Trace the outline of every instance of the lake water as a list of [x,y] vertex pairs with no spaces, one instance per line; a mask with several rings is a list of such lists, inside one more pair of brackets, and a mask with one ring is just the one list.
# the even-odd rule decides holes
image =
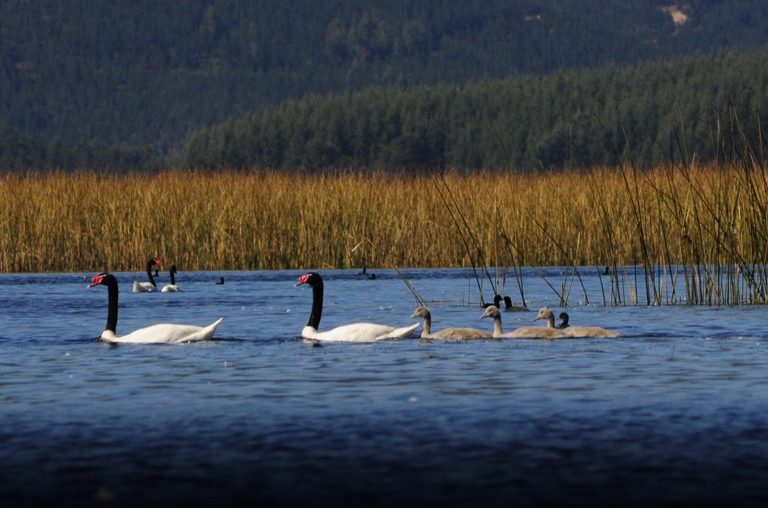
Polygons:
[[[570,296],[571,323],[600,325],[620,330],[619,339],[521,340],[442,342],[406,339],[366,344],[335,343],[315,347],[297,338],[308,317],[313,293],[293,286],[300,271],[178,273],[179,293],[132,294],[129,286],[141,273],[119,273],[121,296],[118,333],[161,321],[204,325],[224,316],[215,341],[180,345],[107,345],[96,340],[106,322],[106,288],[86,288],[92,274],[0,274],[0,498],[4,506],[188,506],[398,505],[489,506],[587,505],[594,506],[765,506],[768,501],[768,336],[766,307],[603,306],[598,274],[583,274],[590,305],[574,287]],[[325,271],[325,308],[320,329],[365,320],[401,326],[408,324],[416,300],[394,271],[376,270],[377,280],[368,280],[353,271]],[[407,270],[403,271],[432,308],[434,329],[450,326],[492,327],[480,314],[477,285],[469,270]],[[523,272],[528,307],[558,304],[558,298],[542,277],[558,288],[564,273],[556,268]],[[504,313],[505,330],[530,323],[535,313]],[[510,280],[502,292],[520,300]],[[485,299],[493,294],[485,281]]]

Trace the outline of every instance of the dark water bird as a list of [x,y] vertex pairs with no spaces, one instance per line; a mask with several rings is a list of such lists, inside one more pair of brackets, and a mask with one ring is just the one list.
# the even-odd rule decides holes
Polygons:
[[159,258],[151,258],[147,261],[146,270],[148,281],[144,282],[134,281],[133,286],[133,293],[144,292],[150,292],[157,291],[157,286],[152,272],[154,267],[157,265],[162,265],[162,260]]
[[170,284],[164,286],[161,290],[161,292],[176,292],[181,291],[176,284],[175,277],[176,272],[177,274],[177,269],[175,265],[171,265],[169,269],[170,280]]
[[534,320],[547,320],[547,326],[540,326],[522,327],[510,332],[504,333],[502,327],[501,313],[498,307],[492,306],[487,308],[481,318],[490,317],[494,319],[494,327],[493,338],[518,338],[545,339],[568,338],[570,337],[567,333],[554,327],[554,315],[549,307],[541,308]]
[[514,305],[510,297],[504,295],[503,300],[505,304],[504,311],[509,312],[526,312],[530,310],[527,307]]
[[370,342],[387,339],[408,337],[418,328],[418,324],[398,328],[380,324],[364,322],[348,324],[322,332],[318,331],[322,313],[323,305],[324,282],[321,276],[314,272],[307,272],[299,277],[296,286],[309,285],[313,291],[312,307],[308,322],[301,332],[301,336],[306,339],[325,341],[366,342]]
[[114,275],[104,272],[92,278],[90,287],[101,285],[106,286],[108,290],[108,314],[106,326],[100,337],[102,341],[113,343],[181,343],[212,339],[218,325],[222,322],[223,318],[220,318],[211,324],[205,327],[177,324],[158,324],[136,330],[127,335],[117,336],[116,331],[118,316],[118,283]]
[[569,326],[569,315],[565,312],[561,312],[558,317],[562,322],[556,327],[563,330],[572,337],[577,338],[584,338],[588,337],[599,338],[612,338],[619,337],[620,333],[617,331],[595,326]]
[[375,280],[376,278],[376,274],[374,273],[368,273],[366,267],[363,267],[362,271],[358,274],[364,276],[369,280]]
[[420,305],[414,311],[410,318],[423,318],[423,327],[420,337],[423,339],[442,339],[455,340],[478,339],[485,339],[492,338],[492,334],[475,328],[464,328],[448,327],[434,333],[431,330],[431,313],[429,309]]
[[491,306],[496,306],[497,308],[500,307],[500,304],[502,300],[502,296],[498,294],[496,294],[493,299],[493,303],[486,303],[482,305],[483,308],[487,308]]
[[222,277],[224,276],[220,277],[218,281],[215,283],[218,285],[223,285],[224,283],[224,277]]

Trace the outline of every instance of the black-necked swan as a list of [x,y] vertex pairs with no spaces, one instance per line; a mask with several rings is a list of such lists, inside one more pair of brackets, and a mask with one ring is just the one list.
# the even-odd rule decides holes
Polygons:
[[504,310],[506,312],[526,312],[530,310],[527,307],[514,305],[510,296],[504,296],[505,307]]
[[420,305],[414,311],[411,318],[423,318],[423,325],[420,337],[423,339],[441,339],[454,340],[477,339],[486,339],[493,338],[492,334],[484,331],[473,328],[464,328],[448,327],[434,333],[431,332],[431,313],[429,309]]
[[493,306],[486,309],[481,318],[490,317],[494,319],[494,338],[530,338],[545,339],[568,338],[572,337],[565,332],[554,327],[554,316],[548,306],[540,309],[534,320],[546,319],[548,322],[547,326],[541,326],[521,327],[511,332],[503,333],[501,319],[501,312],[497,307]]
[[164,286],[161,290],[161,292],[176,292],[181,291],[176,284],[175,277],[176,272],[177,274],[177,269],[175,265],[171,265],[169,269],[170,280],[170,284]]
[[222,322],[223,318],[220,318],[211,324],[205,327],[191,325],[171,324],[158,324],[136,330],[125,336],[116,336],[116,330],[118,315],[118,283],[114,275],[104,272],[92,278],[90,288],[101,284],[108,287],[108,314],[106,327],[100,336],[101,340],[111,343],[182,343],[212,339],[218,325]]
[[322,277],[317,273],[309,272],[299,276],[296,286],[309,285],[313,292],[312,307],[308,322],[301,332],[302,338],[323,341],[370,342],[386,339],[402,338],[410,336],[419,325],[417,324],[411,326],[398,328],[380,324],[363,322],[345,325],[323,332],[318,331],[323,308],[323,298],[324,286]]
[[133,286],[133,293],[144,292],[152,292],[157,291],[157,286],[154,278],[152,272],[153,267],[156,265],[162,265],[162,260],[158,258],[151,258],[147,261],[146,270],[147,275],[148,279],[148,282],[144,282],[134,281]]
[[611,338],[620,337],[620,332],[596,326],[569,326],[569,315],[563,311],[559,316],[561,322],[558,326],[559,329],[563,330],[572,337],[577,338],[584,338],[588,337],[597,338]]

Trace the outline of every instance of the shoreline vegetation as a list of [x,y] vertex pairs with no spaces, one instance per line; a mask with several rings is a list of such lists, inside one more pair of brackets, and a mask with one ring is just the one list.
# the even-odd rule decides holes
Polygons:
[[[642,266],[642,282],[634,275],[633,302],[655,304],[681,299],[703,303],[765,302],[768,255],[768,175],[762,166],[743,162],[724,166],[670,165],[646,171],[630,167],[521,175],[506,171],[456,172],[408,174],[343,172],[315,174],[268,171],[203,171],[179,170],[123,175],[85,171],[8,173],[0,175],[0,270],[7,272],[92,271],[139,271],[148,255],[157,255],[187,270],[389,267],[479,267],[570,266],[577,272],[607,268],[618,274],[624,265]],[[628,303],[618,275],[604,293],[604,302]]]

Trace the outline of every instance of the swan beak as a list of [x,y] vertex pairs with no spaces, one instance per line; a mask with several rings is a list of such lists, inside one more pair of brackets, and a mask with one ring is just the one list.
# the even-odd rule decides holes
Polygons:
[[479,319],[483,319],[491,316],[491,309],[495,307],[492,307],[494,306],[486,308],[486,309],[480,317]]
[[295,288],[299,286],[304,285],[309,283],[310,274],[307,273],[302,275],[298,277],[297,281],[293,288]]

